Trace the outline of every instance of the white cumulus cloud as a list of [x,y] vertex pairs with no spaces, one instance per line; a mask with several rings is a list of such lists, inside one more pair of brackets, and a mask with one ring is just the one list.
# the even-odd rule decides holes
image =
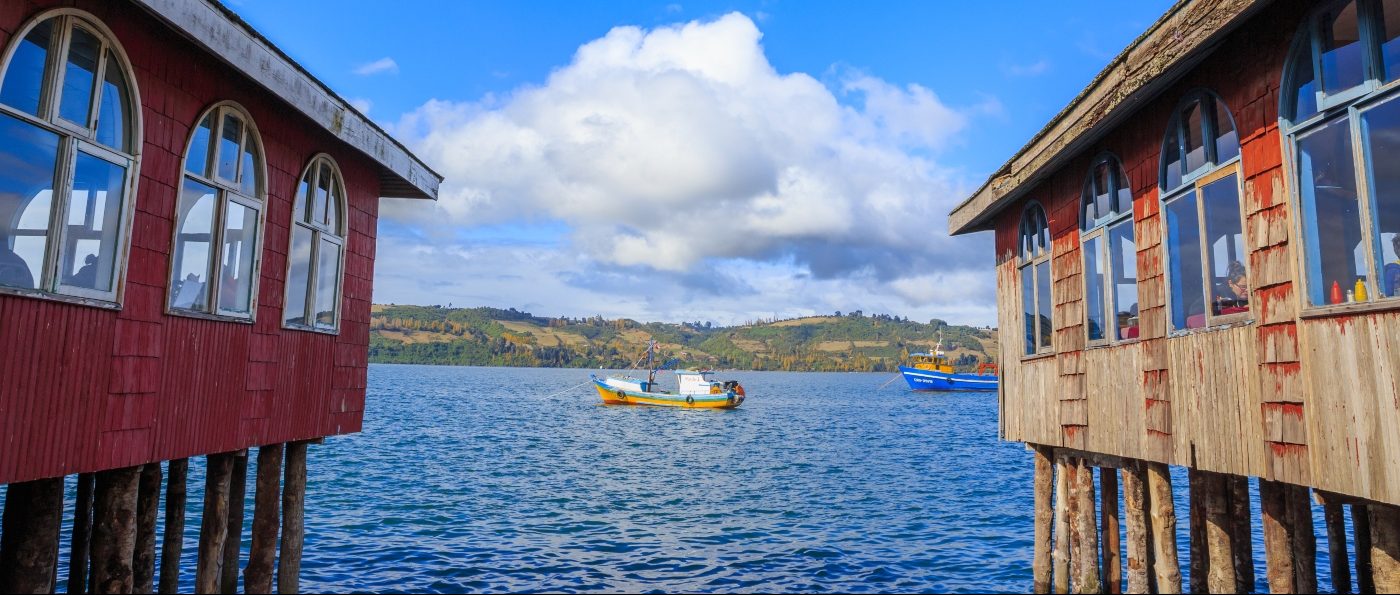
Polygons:
[[399,73],[399,66],[395,60],[389,57],[385,57],[359,66],[353,71],[355,75],[366,76],[384,73],[395,74]]

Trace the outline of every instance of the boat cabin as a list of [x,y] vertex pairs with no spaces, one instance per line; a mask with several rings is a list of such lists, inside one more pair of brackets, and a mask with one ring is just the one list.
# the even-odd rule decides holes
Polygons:
[[953,366],[949,365],[946,357],[940,351],[936,354],[922,353],[910,354],[911,367],[915,369],[941,372],[950,374],[954,372]]
[[678,392],[683,395],[714,394],[721,392],[722,388],[720,383],[711,380],[710,376],[714,373],[707,371],[693,371],[677,370],[675,373],[678,380]]

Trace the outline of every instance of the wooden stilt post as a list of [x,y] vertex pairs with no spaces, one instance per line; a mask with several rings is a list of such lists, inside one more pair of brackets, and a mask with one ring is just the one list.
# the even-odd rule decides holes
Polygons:
[[230,452],[208,455],[203,511],[197,557],[195,593],[218,593],[220,589],[221,570],[227,529],[230,482],[234,457]]
[[1155,579],[1159,593],[1175,595],[1181,593],[1181,578],[1179,561],[1176,543],[1176,530],[1177,520],[1174,507],[1169,467],[1161,463],[1148,463],[1147,468],[1148,486],[1151,505],[1151,520]]
[[1237,579],[1235,572],[1233,535],[1234,523],[1230,515],[1231,511],[1228,503],[1226,477],[1216,473],[1203,473],[1202,483],[1205,514],[1205,534],[1207,554],[1209,559],[1207,585],[1210,593],[1236,593]]
[[1236,593],[1248,593],[1253,591],[1255,580],[1253,553],[1252,524],[1248,477],[1242,476],[1227,476],[1228,497],[1233,525],[1234,558],[1236,578]]
[[1116,468],[1103,467],[1099,469],[1100,477],[1101,543],[1101,572],[1103,576],[1104,592],[1115,595],[1122,593],[1121,545],[1120,540],[1120,528],[1118,504],[1118,472]]
[[304,505],[306,482],[307,442],[291,442],[286,446],[285,477],[282,495],[283,523],[279,556],[277,589],[279,593],[287,594],[299,592],[299,577],[304,536]]
[[233,463],[230,484],[229,509],[221,572],[220,589],[222,593],[231,595],[237,593],[239,563],[241,555],[246,489],[247,465],[248,461],[246,450],[232,455]]
[[69,574],[67,584],[67,592],[71,594],[87,593],[89,565],[89,552],[92,522],[94,483],[94,474],[84,473],[78,476],[76,492],[75,512],[70,547]]
[[133,588],[135,593],[149,594],[154,592],[156,539],[156,530],[161,484],[161,462],[152,462],[141,467],[138,490],[135,554],[133,565]]
[[1371,533],[1368,506],[1360,504],[1352,504],[1351,511],[1356,552],[1356,576],[1358,593],[1365,595],[1374,595],[1376,591],[1371,560]]
[[[1033,593],[1049,593],[1051,586],[1051,548],[1053,509],[1052,510],[1053,472],[1052,460],[1053,448],[1042,446],[1034,446],[1035,473],[1034,478],[1034,507],[1033,586]],[[263,463],[260,457],[259,464]]]
[[7,485],[2,527],[0,531],[0,593],[53,593],[59,539],[62,527],[63,499],[63,478],[59,477],[11,484]]
[[1368,506],[1370,515],[1372,574],[1376,591],[1382,593],[1400,593],[1400,508],[1381,504],[1372,504]]
[[133,565],[136,537],[136,514],[140,467],[131,467],[100,472],[96,475],[93,531],[90,548],[92,571],[91,593],[129,593],[133,591]]
[[249,560],[244,572],[244,588],[246,593],[271,593],[273,584],[273,570],[275,562],[280,515],[281,481],[282,460],[284,449],[282,443],[260,447],[257,460],[254,514]]
[[1086,555],[1083,537],[1080,532],[1082,525],[1081,519],[1082,513],[1080,493],[1082,486],[1078,459],[1069,459],[1067,463],[1069,485],[1068,498],[1068,507],[1069,571],[1070,593],[1085,593],[1083,581],[1083,567]]
[[169,461],[166,482],[165,520],[161,551],[161,565],[158,592],[165,594],[178,593],[180,570],[180,560],[182,552],[186,509],[188,460],[183,458]]
[[1335,497],[1328,496],[1323,499],[1324,515],[1327,533],[1329,562],[1334,592],[1341,594],[1348,594],[1352,593],[1350,562],[1347,545],[1347,537],[1345,523],[1345,511],[1343,505],[1336,501]]
[[1287,493],[1292,489],[1286,484],[1260,479],[1261,514],[1265,541],[1266,573],[1270,593],[1276,594],[1297,593],[1293,556],[1293,529],[1291,524]]
[[1070,554],[1069,503],[1069,465],[1064,457],[1056,457],[1055,462],[1056,478],[1054,504],[1055,515],[1054,526],[1053,582],[1054,593],[1064,594],[1069,592],[1069,558]]
[[1296,585],[1299,593],[1314,593],[1318,592],[1316,568],[1316,540],[1312,515],[1310,489],[1302,486],[1291,486],[1289,501],[1294,538],[1292,542]]
[[1204,473],[1194,468],[1188,468],[1189,544],[1190,549],[1188,559],[1189,573],[1189,591],[1193,594],[1209,593],[1208,581],[1210,562],[1206,538],[1206,478]]
[[1123,468],[1124,509],[1127,535],[1127,593],[1144,594],[1149,592],[1148,535],[1146,512],[1146,481],[1141,462],[1133,461]]
[[1079,565],[1079,592],[1096,594],[1102,592],[1102,583],[1099,564],[1099,543],[1096,508],[1094,469],[1087,461],[1082,459],[1078,462],[1077,479],[1079,484],[1077,492],[1079,514],[1078,535],[1081,542],[1079,551],[1082,561]]

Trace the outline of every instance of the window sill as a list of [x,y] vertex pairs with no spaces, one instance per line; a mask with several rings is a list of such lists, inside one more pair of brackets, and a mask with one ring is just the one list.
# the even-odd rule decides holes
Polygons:
[[255,320],[250,317],[241,317],[209,313],[191,310],[167,308],[166,314],[170,316],[191,318],[205,320],[221,322],[227,322],[250,325],[255,324]]
[[1391,311],[1400,310],[1400,299],[1391,298],[1375,301],[1325,306],[1306,306],[1298,316],[1302,319],[1310,319]]
[[1253,325],[1255,320],[1251,318],[1218,323],[1216,325],[1193,329],[1176,330],[1170,331],[1167,335],[1168,339],[1176,338],[1222,331],[1245,326]]
[[1039,353],[1032,355],[1023,355],[1020,360],[1023,363],[1032,362],[1040,360],[1052,358],[1056,356],[1056,352],[1052,351],[1051,352]]
[[123,310],[120,303],[98,299],[56,293],[37,290],[8,287],[0,287],[0,295],[4,295],[83,306],[116,311]]
[[1132,338],[1113,342],[1106,342],[1087,344],[1084,350],[1087,351],[1093,350],[1127,346],[1137,344],[1143,340],[1140,338]]
[[284,323],[281,327],[285,330],[307,332],[326,335],[337,336],[339,335],[339,328],[329,329],[318,328],[300,325],[288,324]]

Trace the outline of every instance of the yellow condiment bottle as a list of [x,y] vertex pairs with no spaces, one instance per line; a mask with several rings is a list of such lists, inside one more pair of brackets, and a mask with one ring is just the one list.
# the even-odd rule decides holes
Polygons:
[[1368,300],[1366,286],[1362,279],[1358,278],[1355,284],[1354,290],[1354,297],[1356,302],[1364,302]]

